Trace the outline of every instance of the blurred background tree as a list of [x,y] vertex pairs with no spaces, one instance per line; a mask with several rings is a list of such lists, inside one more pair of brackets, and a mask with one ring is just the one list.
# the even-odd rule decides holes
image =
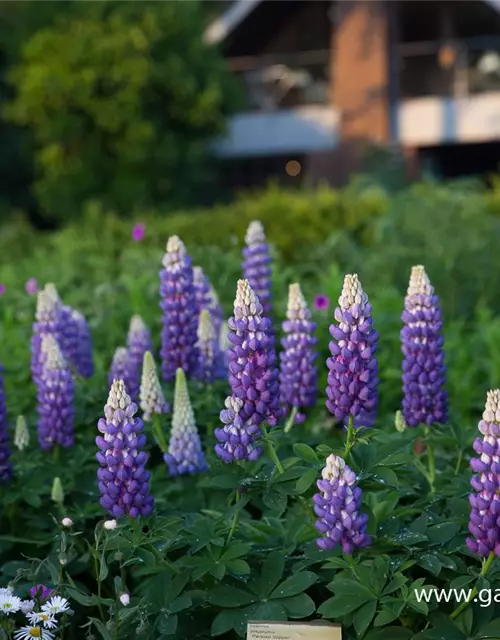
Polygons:
[[[145,1],[135,3],[134,2],[50,3],[42,18],[33,21],[32,33],[27,35],[25,26],[18,42],[23,42],[18,62],[9,70],[8,79],[13,91],[11,100],[4,109],[4,118],[30,131],[34,148],[33,193],[44,220],[51,222],[78,215],[84,202],[97,199],[121,213],[128,213],[132,205],[143,208],[163,203],[173,207],[202,201],[210,188],[210,165],[206,153],[207,141],[224,129],[225,118],[235,104],[237,96],[224,61],[215,49],[204,44],[202,36],[206,16],[200,2],[161,3]],[[14,42],[9,48],[13,53],[17,47]],[[53,10],[59,3],[61,11]]]

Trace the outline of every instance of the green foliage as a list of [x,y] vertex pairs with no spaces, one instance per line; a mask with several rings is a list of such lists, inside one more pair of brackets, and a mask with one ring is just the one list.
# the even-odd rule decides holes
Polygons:
[[36,31],[23,47],[22,58],[9,75],[17,94],[4,113],[10,120],[32,130],[36,146],[36,198],[50,219],[77,215],[82,202],[98,197],[122,213],[127,211],[131,204],[146,207],[155,202],[190,202],[193,190],[203,187],[207,181],[205,149],[208,140],[224,129],[224,118],[230,104],[231,89],[223,60],[214,49],[205,45],[201,37],[204,23],[200,3],[118,2],[92,3],[80,11],[64,12],[54,24]]

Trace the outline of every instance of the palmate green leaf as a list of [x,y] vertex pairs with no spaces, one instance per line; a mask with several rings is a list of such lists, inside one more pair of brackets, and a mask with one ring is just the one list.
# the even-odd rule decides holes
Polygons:
[[466,637],[451,618],[442,616],[440,620],[433,627],[415,635],[413,640],[466,640]]
[[280,581],[284,572],[285,560],[284,554],[278,552],[272,553],[263,561],[260,578],[257,584],[257,594],[263,597],[267,597]]
[[315,464],[319,464],[319,459],[317,455],[313,449],[309,446],[303,443],[295,443],[293,446],[294,453],[300,458],[308,462]]
[[224,551],[220,558],[221,561],[225,561],[232,560],[238,558],[243,555],[247,554],[252,548],[252,544],[238,541],[235,541],[230,543],[229,547]]
[[160,613],[157,620],[157,630],[162,634],[167,636],[175,634],[177,630],[178,622],[178,615],[172,615],[161,612]]
[[427,531],[427,535],[431,543],[438,543],[442,544],[450,541],[461,529],[461,524],[454,522],[446,522],[430,527]]
[[241,559],[236,559],[234,560],[228,561],[225,563],[227,571],[228,571],[234,574],[241,575],[246,575],[250,573],[250,568],[249,564],[245,561]]
[[362,637],[368,628],[374,617],[376,612],[377,606],[376,600],[372,600],[363,605],[360,609],[357,610],[354,616],[353,620],[353,624],[357,634],[358,634],[358,637]]
[[299,572],[291,576],[285,580],[275,588],[270,595],[270,599],[276,599],[285,598],[296,595],[303,592],[313,584],[317,582],[317,577],[315,573],[304,571],[303,572]]
[[313,614],[316,608],[314,601],[305,593],[302,593],[295,596],[279,600],[279,602],[285,609],[289,617],[298,619],[308,617]]
[[498,617],[482,626],[475,636],[474,635],[475,640],[500,640],[500,617]]
[[380,629],[370,630],[363,640],[415,640],[414,632],[407,628],[396,626],[391,626]]
[[331,619],[337,619],[358,609],[366,603],[373,600],[376,601],[376,597],[367,587],[360,583],[353,580],[345,579],[336,579],[327,586],[336,595],[325,602],[319,607],[318,611],[323,617]]
[[381,610],[376,617],[374,621],[374,627],[378,627],[385,626],[397,619],[403,610],[406,604],[404,600],[392,599],[394,600],[388,600],[384,602],[384,605]]
[[318,474],[316,469],[310,469],[303,474],[297,481],[295,486],[295,490],[298,494],[302,494],[306,492],[314,483],[318,478]]
[[263,497],[263,502],[265,506],[272,510],[282,513],[286,509],[287,503],[287,496],[281,493],[272,490],[265,493]]
[[208,594],[208,601],[215,605],[227,608],[237,608],[254,603],[256,601],[256,597],[252,594],[237,587],[223,585],[216,588]]
[[224,634],[232,630],[237,623],[240,619],[240,612],[234,610],[226,609],[217,614],[217,615],[213,621],[211,628],[211,635],[212,637]]
[[436,576],[440,574],[441,568],[441,563],[436,555],[430,553],[426,553],[419,556],[417,561],[417,565],[427,570],[431,573]]

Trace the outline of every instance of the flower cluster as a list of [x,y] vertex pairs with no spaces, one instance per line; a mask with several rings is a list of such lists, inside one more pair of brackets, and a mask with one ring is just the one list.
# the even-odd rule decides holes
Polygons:
[[116,518],[126,515],[136,519],[139,515],[149,515],[154,507],[154,500],[149,491],[149,473],[145,468],[147,456],[143,449],[146,443],[146,436],[142,433],[143,421],[135,416],[137,408],[127,393],[123,380],[113,380],[107,403],[104,408],[105,417],[100,419],[97,426],[101,435],[95,439],[99,450],[96,457],[100,465],[98,472],[98,486],[101,493],[100,505]]
[[376,354],[378,334],[372,327],[372,308],[356,274],[345,276],[342,292],[334,316],[337,323],[330,326],[330,333],[333,338],[329,345],[331,356],[326,362],[329,370],[327,390],[327,407],[337,420],[342,421],[348,418],[355,420],[361,413],[372,415],[378,403],[378,364]]
[[10,480],[13,472],[12,465],[10,461],[10,451],[7,426],[6,406],[3,379],[3,370],[0,365],[0,482],[4,482]]
[[195,375],[198,366],[197,347],[196,349],[198,317],[193,311],[196,307],[196,296],[193,281],[193,270],[190,258],[182,241],[176,236],[171,236],[168,241],[163,261],[163,268],[160,273],[160,292],[161,300],[160,305],[163,312],[161,342],[162,373],[164,380],[169,381],[174,379],[177,368],[182,368],[187,375]]
[[252,221],[249,225],[245,238],[246,247],[243,250],[243,274],[246,279],[257,296],[263,308],[264,313],[267,317],[271,317],[272,307],[271,266],[271,258],[269,253],[269,249],[263,227],[260,221]]
[[147,421],[151,420],[154,414],[158,415],[169,412],[170,408],[164,397],[163,393],[157,373],[156,365],[152,354],[149,350],[145,352],[143,360],[142,375],[140,389],[140,406],[143,413],[143,418]]
[[[199,364],[196,375],[201,381],[212,382],[216,378],[223,378],[227,375],[220,343],[220,338],[223,319],[223,312],[216,292],[201,267],[195,266],[193,270],[197,309],[199,314],[197,334],[198,338],[197,346],[199,351]],[[201,318],[204,311],[209,312],[209,318]],[[212,338],[208,338],[209,332]]]
[[[284,337],[281,341],[283,348],[280,360],[280,395],[282,404],[297,408],[313,406],[316,402],[317,388],[317,369],[315,362],[317,355],[315,347],[317,341],[314,335],[316,324],[310,320],[311,315],[299,285],[293,283],[289,288],[287,318],[282,325]],[[301,422],[302,414],[297,414],[296,421]]]
[[500,557],[500,407],[500,389],[488,391],[485,409],[478,427],[483,438],[476,438],[472,446],[479,456],[471,459],[470,465],[474,474],[471,481],[471,485],[475,493],[470,494],[469,499],[471,509],[469,525],[469,531],[472,536],[468,538],[466,542],[470,551],[481,556],[488,556],[492,551]]
[[429,425],[437,422],[442,423],[447,422],[447,395],[444,389],[445,375],[441,312],[439,306],[439,299],[436,295],[423,266],[414,266],[412,270],[402,318],[404,326],[401,332],[402,351],[404,356],[403,365],[403,415],[408,426]]
[[43,367],[37,390],[38,410],[39,417],[38,424],[38,441],[41,448],[45,450],[57,444],[63,447],[71,447],[74,442],[74,384],[71,371],[68,366],[56,340],[52,335],[42,335],[41,351]]
[[371,545],[371,538],[366,532],[368,519],[368,515],[359,513],[361,507],[362,495],[361,489],[356,486],[356,475],[342,459],[332,453],[327,459],[322,474],[322,478],[316,482],[320,493],[314,495],[314,511],[318,517],[316,528],[324,535],[316,541],[321,549],[330,550],[340,544],[344,553],[351,554],[355,548],[365,547]]
[[62,331],[62,339],[61,349],[63,353],[79,375],[86,378],[92,377],[94,370],[91,335],[88,324],[83,314],[73,308],[63,304],[61,307]]
[[30,589],[30,600],[23,600],[15,595],[12,587],[0,588],[0,614],[8,616],[21,612],[26,616],[28,624],[23,626],[14,632],[14,640],[29,640],[33,638],[42,638],[46,640],[55,640],[52,632],[57,630],[59,622],[57,616],[70,610],[69,603],[67,599],[57,595],[52,595],[52,591],[43,585],[38,585]]
[[61,345],[62,337],[62,324],[59,299],[50,289],[40,291],[37,296],[37,303],[35,319],[33,326],[33,335],[31,341],[32,354],[31,365],[32,378],[37,385],[39,381],[42,373],[43,366],[41,348],[42,336],[47,335],[52,335]]
[[197,344],[199,361],[197,374],[197,378],[206,383],[212,383],[216,378],[220,365],[218,361],[219,349],[218,341],[215,334],[212,318],[208,310],[205,309],[200,312],[198,330],[198,340]]
[[170,475],[190,474],[204,471],[208,468],[202,448],[198,431],[196,427],[195,417],[190,400],[184,371],[179,368],[176,373],[176,377],[171,436],[167,452],[164,455],[164,460],[168,466]]
[[127,338],[129,374],[127,378],[128,383],[127,390],[131,398],[136,401],[139,396],[141,373],[144,355],[148,351],[152,351],[151,335],[142,318],[138,315],[134,315],[131,320]]
[[230,318],[228,338],[231,344],[228,354],[229,366],[229,380],[232,390],[232,396],[226,400],[226,409],[221,412],[220,418],[225,427],[214,430],[218,443],[215,448],[217,455],[226,462],[231,462],[236,459],[257,459],[262,450],[254,444],[259,435],[259,425],[265,421],[275,424],[282,414],[279,403],[279,391],[278,372],[270,319],[264,317],[262,306],[247,280],[239,280],[234,305],[234,316]]
[[108,382],[110,387],[115,379],[119,379],[123,380],[127,389],[132,386],[130,378],[129,354],[126,347],[119,347],[115,350],[108,375]]

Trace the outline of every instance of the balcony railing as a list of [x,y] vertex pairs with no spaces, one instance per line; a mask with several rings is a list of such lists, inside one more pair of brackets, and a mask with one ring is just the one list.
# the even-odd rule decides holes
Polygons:
[[321,105],[329,103],[330,86],[329,67],[330,51],[322,50],[287,55],[235,58],[229,61],[232,69],[241,80],[245,93],[247,110],[266,111],[309,105]]
[[425,97],[465,97],[493,91],[500,91],[500,39],[495,38],[485,42],[468,42],[463,40],[445,45],[434,42],[406,45],[399,47],[399,91],[401,99]]

